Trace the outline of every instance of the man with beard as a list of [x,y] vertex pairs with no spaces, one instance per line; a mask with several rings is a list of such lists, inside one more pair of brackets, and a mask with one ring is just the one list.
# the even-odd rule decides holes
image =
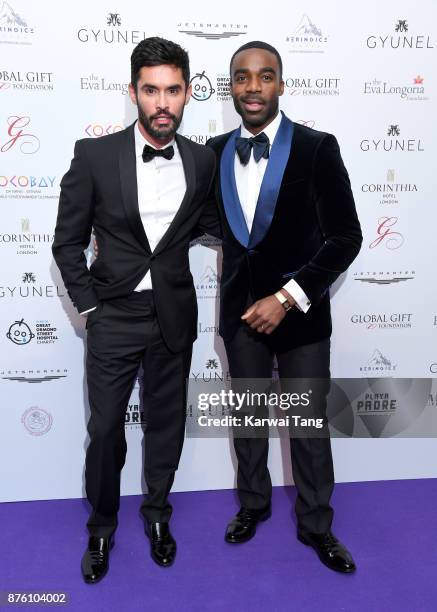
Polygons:
[[[326,394],[329,387],[331,325],[329,287],[348,267],[359,252],[362,237],[348,177],[335,137],[294,123],[278,110],[279,96],[283,94],[282,62],[278,51],[264,42],[254,41],[239,48],[232,57],[230,65],[231,91],[236,111],[242,118],[242,127],[208,141],[220,160],[215,196],[220,208],[223,232],[223,264],[220,295],[220,333],[224,340],[232,379],[270,379],[276,355],[280,379],[319,380],[318,391],[313,397],[313,410],[326,418]],[[356,569],[351,555],[331,532],[333,513],[330,503],[334,482],[331,446],[325,427],[323,436],[291,437],[290,442],[297,495],[296,508],[299,540],[313,547],[325,565],[340,572],[351,573]],[[238,463],[237,485],[241,509],[227,528],[225,539],[230,543],[243,543],[255,535],[257,524],[270,517],[272,485],[267,465],[268,429],[262,437],[233,437]],[[263,406],[260,416],[267,416],[267,406]]]
[[[215,157],[213,152],[176,134],[191,93],[188,55],[179,45],[155,36],[142,41],[132,52],[129,92],[132,102],[138,106],[138,121],[123,131],[97,139],[78,140],[70,168],[62,182],[53,253],[72,301],[80,313],[87,315],[87,356],[86,365],[90,412],[88,427],[90,439],[86,455],[86,493],[92,509],[87,525],[90,537],[81,565],[84,581],[95,584],[106,574],[117,521],[120,493],[120,476],[126,453],[124,426],[126,409],[139,366],[144,370],[145,451],[144,473],[149,493],[141,507],[153,559],[161,566],[171,566],[176,554],[176,544],[168,528],[172,510],[168,497],[179,461],[184,437],[186,385],[197,328],[197,302],[188,260],[189,243],[194,229],[202,220],[204,202],[214,175]],[[92,227],[98,240],[99,257],[88,270],[84,251],[89,244]]]

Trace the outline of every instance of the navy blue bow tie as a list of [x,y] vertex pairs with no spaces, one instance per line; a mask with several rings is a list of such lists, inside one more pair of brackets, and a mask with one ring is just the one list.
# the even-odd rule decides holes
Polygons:
[[168,160],[172,159],[174,155],[174,147],[172,146],[160,149],[155,149],[150,146],[146,144],[144,147],[142,155],[143,162],[146,163],[150,161],[155,157],[162,157]]
[[243,166],[247,165],[250,159],[251,151],[253,147],[254,160],[258,163],[261,158],[269,159],[269,137],[263,132],[254,137],[248,138],[238,137],[236,140],[236,151]]

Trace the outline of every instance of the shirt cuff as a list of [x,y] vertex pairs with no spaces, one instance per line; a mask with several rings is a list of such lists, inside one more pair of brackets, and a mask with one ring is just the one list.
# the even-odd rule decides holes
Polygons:
[[98,306],[91,308],[85,311],[79,313],[80,315],[84,315],[90,312],[95,310],[97,307]]
[[293,278],[285,284],[283,288],[292,296],[296,303],[296,305],[301,311],[305,313],[310,309],[311,303],[308,297],[299,285]]

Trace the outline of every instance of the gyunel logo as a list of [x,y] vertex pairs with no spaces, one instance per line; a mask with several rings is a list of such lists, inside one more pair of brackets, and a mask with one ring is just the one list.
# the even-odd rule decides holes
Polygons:
[[405,138],[401,137],[401,129],[399,124],[389,124],[386,129],[385,138],[373,139],[363,139],[360,143],[360,149],[364,152],[403,152],[407,153],[422,152],[425,150],[422,140],[419,138]]
[[434,45],[429,34],[417,34],[412,32],[408,19],[398,19],[394,24],[392,33],[383,35],[371,35],[366,38],[366,46],[371,49],[433,49]]

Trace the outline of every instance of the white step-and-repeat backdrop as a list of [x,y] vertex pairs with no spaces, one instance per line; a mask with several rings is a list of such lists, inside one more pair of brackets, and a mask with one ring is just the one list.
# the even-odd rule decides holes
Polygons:
[[[283,57],[285,89],[280,106],[294,121],[336,134],[349,170],[364,235],[362,251],[346,275],[335,286],[332,297],[334,322],[332,372],[336,377],[433,377],[437,371],[437,303],[434,254],[436,213],[436,5],[432,0],[353,3],[343,0],[332,3],[319,1],[258,3],[224,0],[215,5],[187,0],[158,7],[130,0],[113,4],[105,0],[66,2],[14,0],[0,2],[0,287],[1,499],[5,501],[82,496],[88,410],[84,377],[84,320],[72,308],[51,253],[60,181],[69,165],[75,140],[119,131],[136,119],[127,91],[132,48],[145,36],[160,35],[177,41],[190,52],[193,92],[180,132],[199,143],[239,124],[227,88],[229,59],[235,49],[249,40],[262,39],[274,45]],[[437,475],[437,444],[434,438],[405,439],[398,435],[391,439],[333,439],[337,481],[430,477]],[[217,333],[217,298],[220,269],[220,247],[206,243],[191,248],[191,261],[199,302],[199,336],[194,349],[191,377],[208,380],[228,376],[223,347]],[[187,439],[174,487],[175,491],[234,487],[234,468],[229,439]],[[125,417],[129,454],[122,479],[123,494],[140,493],[142,444],[141,407],[136,386]],[[270,463],[274,484],[291,481],[287,447],[277,439],[271,442]],[[430,394],[427,408],[435,407],[436,395]]]

